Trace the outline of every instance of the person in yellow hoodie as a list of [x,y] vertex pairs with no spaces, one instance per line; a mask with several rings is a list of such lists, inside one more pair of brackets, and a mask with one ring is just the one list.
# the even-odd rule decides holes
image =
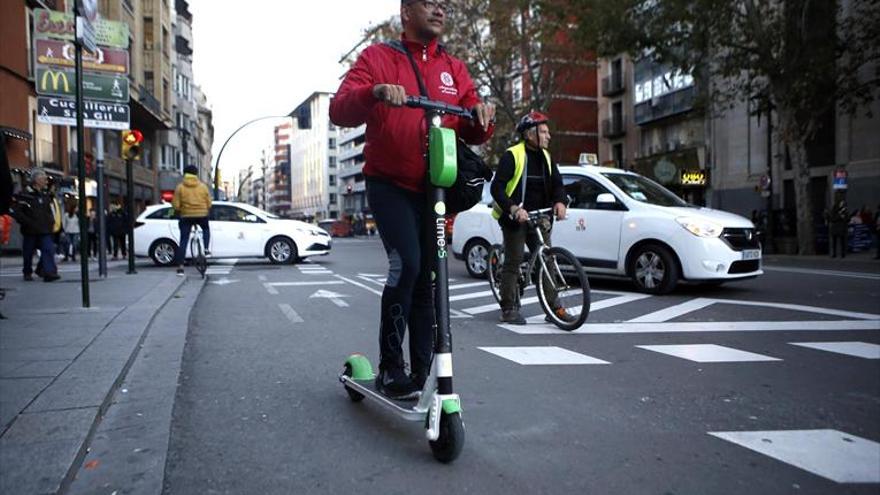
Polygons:
[[181,183],[176,187],[172,201],[172,205],[179,215],[180,242],[175,259],[178,275],[184,276],[184,261],[191,231],[193,225],[199,225],[203,232],[203,238],[206,255],[210,255],[210,238],[209,217],[212,201],[210,193],[206,185],[198,179],[198,168],[194,166],[187,166],[184,170],[184,177]]

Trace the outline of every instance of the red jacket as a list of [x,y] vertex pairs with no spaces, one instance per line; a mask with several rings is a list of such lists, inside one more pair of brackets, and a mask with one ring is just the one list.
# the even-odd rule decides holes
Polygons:
[[[402,85],[408,95],[420,95],[419,85],[407,55],[392,44],[382,43],[365,48],[346,75],[330,105],[330,118],[334,124],[345,127],[356,127],[366,122],[365,165],[363,171],[366,176],[384,178],[403,188],[419,192],[424,190],[426,170],[424,155],[426,128],[423,110],[404,107],[394,108],[378,101],[372,94],[373,87],[380,83]],[[406,44],[417,63],[430,98],[467,108],[473,108],[480,100],[464,63],[450,55],[436,40],[426,46],[403,38],[402,42]],[[446,115],[442,126],[455,129],[458,135],[469,144],[481,144],[490,138],[494,129],[491,125],[485,133],[481,126],[468,120]]]

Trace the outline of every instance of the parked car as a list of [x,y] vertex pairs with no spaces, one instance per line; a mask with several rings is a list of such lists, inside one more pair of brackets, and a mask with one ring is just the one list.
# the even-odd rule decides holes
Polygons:
[[328,232],[333,237],[349,237],[353,235],[353,230],[350,222],[337,219],[327,219],[318,222],[318,226]]
[[[756,277],[762,274],[761,247],[751,221],[739,215],[689,204],[662,186],[638,174],[617,169],[591,166],[562,166],[561,171],[566,192],[571,199],[566,220],[555,223],[551,238],[553,244],[567,248],[579,258],[586,271],[596,275],[627,277],[642,291],[656,294],[669,293],[681,280],[713,284]],[[491,198],[486,187],[483,202],[455,218],[452,246],[454,256],[464,260],[468,271],[473,277],[485,277],[490,246],[502,243],[501,232],[496,220],[491,217]]]
[[[331,248],[330,235],[323,229],[301,221],[284,219],[248,204],[216,201],[211,208],[210,218],[212,258],[265,257],[275,264],[290,263],[312,256],[328,255]],[[166,266],[172,264],[179,240],[178,216],[170,204],[151,205],[137,218],[134,231],[135,243],[135,255],[148,256],[158,265]]]

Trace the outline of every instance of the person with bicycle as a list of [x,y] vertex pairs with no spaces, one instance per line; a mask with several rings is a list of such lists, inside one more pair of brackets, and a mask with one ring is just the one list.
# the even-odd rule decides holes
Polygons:
[[[530,251],[535,252],[537,248],[538,238],[528,227],[529,211],[552,207],[556,219],[561,220],[566,216],[565,193],[561,176],[547,149],[551,138],[547,116],[537,111],[532,111],[521,118],[516,128],[520,138],[519,142],[506,150],[500,160],[490,188],[494,200],[492,216],[499,222],[503,236],[504,260],[501,272],[501,322],[522,325],[526,323],[517,306],[518,275],[524,252],[524,245],[528,244]],[[538,224],[546,243],[549,247],[552,222],[548,220]],[[553,310],[563,318],[565,308],[558,307]]]
[[209,215],[212,204],[211,195],[207,186],[199,180],[197,167],[191,165],[184,168],[184,177],[180,184],[175,189],[172,201],[172,205],[179,215],[180,243],[176,252],[175,261],[178,275],[184,276],[184,262],[191,232],[194,225],[198,225],[202,230],[206,256],[210,256],[210,238]]
[[[365,49],[346,75],[330,106],[330,117],[334,124],[345,127],[356,127],[366,122],[365,167],[367,198],[389,261],[389,270],[381,301],[379,374],[376,379],[377,391],[395,399],[415,399],[429,373],[432,357],[434,311],[431,288],[432,245],[427,240],[426,224],[429,213],[427,209],[425,149],[427,127],[422,110],[403,107],[407,96],[421,94],[419,78],[424,83],[429,98],[465,108],[473,108],[476,116],[475,122],[448,115],[443,117],[443,127],[452,128],[468,144],[482,144],[492,136],[495,107],[481,102],[464,63],[450,55],[438,42],[450,10],[448,1],[401,0],[400,15],[404,30],[400,40],[376,44]],[[412,375],[407,374],[401,345],[408,325]]]

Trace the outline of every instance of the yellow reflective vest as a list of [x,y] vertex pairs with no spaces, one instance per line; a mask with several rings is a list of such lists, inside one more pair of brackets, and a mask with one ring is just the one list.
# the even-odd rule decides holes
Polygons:
[[[511,197],[518,184],[522,183],[522,201],[525,201],[525,180],[521,181],[526,162],[526,148],[525,141],[521,141],[506,150],[512,153],[514,160],[514,173],[512,177],[505,186],[505,193],[508,198]],[[546,160],[546,165],[550,176],[552,176],[552,162],[550,154],[546,149],[542,149]],[[495,220],[500,219],[502,212],[501,208],[497,203],[493,203],[493,210],[492,215]]]

